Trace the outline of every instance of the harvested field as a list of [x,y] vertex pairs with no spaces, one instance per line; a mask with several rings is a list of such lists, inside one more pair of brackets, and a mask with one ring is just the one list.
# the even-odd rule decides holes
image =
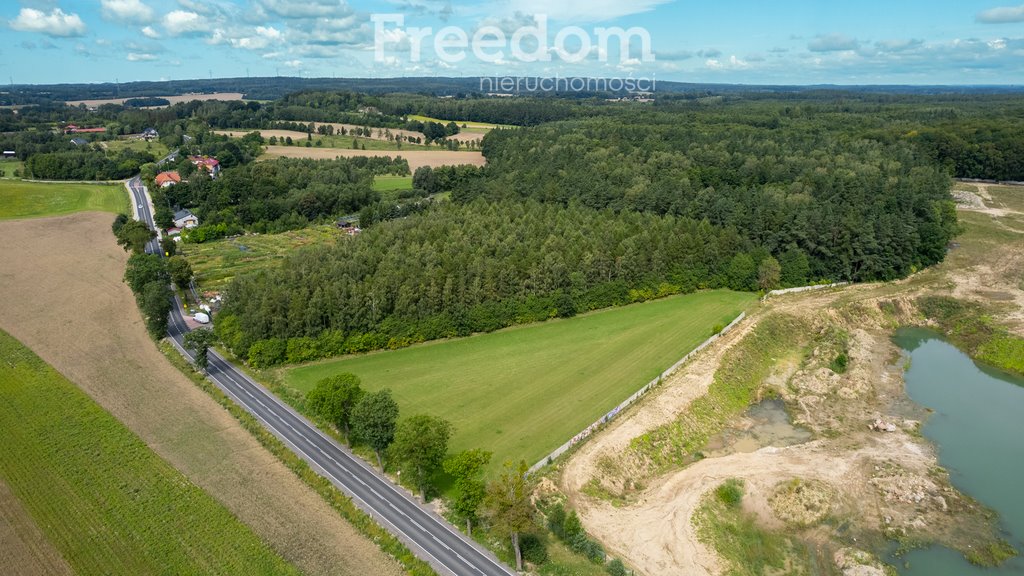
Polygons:
[[111,214],[83,213],[63,217],[0,222],[0,327],[20,340],[128,427],[165,460],[223,504],[287,560],[307,574],[401,574],[399,566],[336,514],[325,502],[256,441],[239,423],[175,368],[170,365],[147,335],[129,289],[121,280],[127,256],[115,243],[110,232]]
[[[157,98],[163,98],[168,100],[172,105],[183,102],[188,102],[196,100],[203,101],[209,100],[226,101],[240,100],[244,99],[244,94],[240,93],[212,93],[208,94],[190,94],[167,96],[154,96]],[[97,99],[66,101],[66,104],[70,106],[76,106],[84,104],[88,107],[97,107],[104,104],[122,104],[126,101],[137,97],[129,98]]]
[[281,146],[267,146],[265,155],[260,158],[269,159],[282,157],[294,158],[332,159],[339,157],[377,156],[402,157],[408,161],[410,170],[414,171],[421,166],[429,166],[433,167],[453,165],[468,165],[482,166],[487,162],[480,152],[432,150],[406,150],[390,152],[366,150],[357,150],[334,148],[312,148]]

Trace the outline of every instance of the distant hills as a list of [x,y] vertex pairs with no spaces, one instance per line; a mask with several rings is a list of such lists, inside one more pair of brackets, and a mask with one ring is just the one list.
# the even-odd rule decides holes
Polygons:
[[[481,77],[333,78],[264,77],[254,77],[113,83],[28,85],[12,85],[5,90],[0,90],[0,105],[37,103],[48,100],[59,101],[93,99],[151,97],[193,93],[240,92],[248,99],[271,100],[293,92],[307,90],[345,90],[369,93],[413,93],[437,96],[463,96],[481,93]],[[707,95],[738,93],[787,94],[797,93],[805,96],[816,93],[833,96],[837,93],[889,94],[991,94],[1024,93],[1024,86],[1000,85],[989,86],[851,85],[814,85],[802,86],[687,83],[657,80],[655,92],[662,94]],[[581,98],[610,96],[615,92],[529,93],[534,96],[556,96]]]

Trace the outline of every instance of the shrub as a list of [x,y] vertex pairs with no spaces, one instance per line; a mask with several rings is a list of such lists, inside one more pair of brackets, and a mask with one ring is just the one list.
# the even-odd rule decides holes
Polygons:
[[605,569],[608,574],[612,576],[627,576],[628,573],[624,565],[620,559],[617,558],[612,560],[606,565]]
[[848,356],[845,352],[840,352],[831,363],[830,368],[834,373],[838,374],[842,374],[846,372],[848,365]]
[[716,488],[715,495],[723,503],[731,507],[738,507],[742,500],[743,494],[743,484],[741,480],[735,479],[730,479],[725,482]]
[[525,561],[535,565],[540,565],[546,563],[549,557],[547,549],[547,543],[542,537],[536,534],[528,533],[520,535],[520,545],[522,556]]

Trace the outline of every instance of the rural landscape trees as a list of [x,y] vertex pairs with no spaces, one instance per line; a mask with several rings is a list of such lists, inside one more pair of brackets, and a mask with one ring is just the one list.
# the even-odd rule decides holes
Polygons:
[[360,379],[355,374],[341,373],[321,380],[307,395],[307,405],[311,411],[336,427],[338,431],[342,433],[347,443],[351,446],[350,428],[354,409],[365,394],[360,385]]
[[520,535],[534,527],[534,510],[530,500],[530,485],[526,475],[527,465],[521,460],[518,465],[506,460],[499,478],[488,486],[483,506],[493,531],[510,539],[516,562],[516,569],[521,571],[523,567],[522,551],[520,545]]
[[448,442],[452,432],[452,425],[448,421],[427,415],[420,414],[409,417],[398,423],[390,450],[395,463],[412,474],[414,483],[420,492],[421,498],[426,499],[426,491],[431,477],[440,470],[447,454]]
[[394,439],[396,424],[399,412],[398,406],[387,389],[364,395],[353,409],[351,417],[351,424],[355,437],[373,449],[380,469],[384,470],[384,462],[383,455]]

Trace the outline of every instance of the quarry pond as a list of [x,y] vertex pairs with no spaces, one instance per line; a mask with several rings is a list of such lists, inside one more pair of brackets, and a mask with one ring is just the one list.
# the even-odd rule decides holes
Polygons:
[[[1020,552],[1024,546],[1024,499],[1020,481],[1024,473],[1024,379],[979,365],[935,332],[919,328],[905,328],[897,331],[894,340],[910,362],[905,374],[906,390],[912,401],[932,411],[921,431],[937,448],[940,465],[949,470],[951,480],[957,488],[997,512],[1003,537]],[[957,552],[939,547],[914,551],[890,560],[903,576],[956,576],[1024,574],[1024,558],[1017,556],[998,568],[988,569],[972,566]]]

